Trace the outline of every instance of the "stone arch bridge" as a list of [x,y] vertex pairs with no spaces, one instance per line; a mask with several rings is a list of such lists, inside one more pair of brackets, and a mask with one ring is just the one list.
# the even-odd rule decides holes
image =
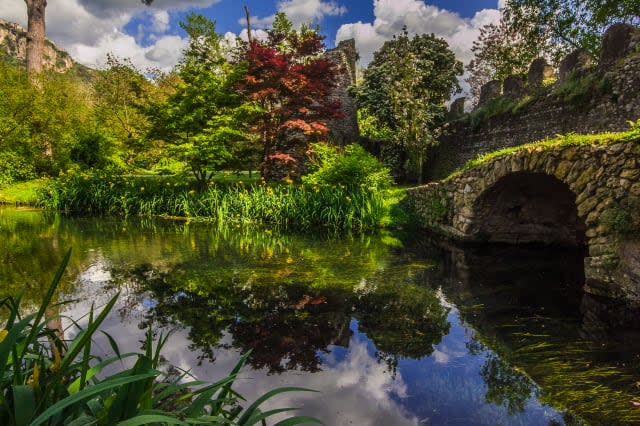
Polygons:
[[406,202],[426,228],[437,231],[450,238],[477,243],[532,244],[584,247],[586,252],[585,266],[586,292],[621,299],[640,307],[640,243],[626,241],[621,237],[626,229],[640,214],[640,139],[623,142],[568,146],[524,146],[518,151],[489,160],[475,167],[460,172],[445,180],[410,189]]

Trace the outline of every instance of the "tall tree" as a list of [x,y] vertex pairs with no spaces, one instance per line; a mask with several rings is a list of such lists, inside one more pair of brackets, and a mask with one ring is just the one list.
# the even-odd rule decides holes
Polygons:
[[[248,65],[247,76],[239,87],[248,99],[259,107],[261,111],[254,122],[256,131],[260,134],[263,147],[262,169],[263,177],[270,180],[273,175],[274,168],[289,168],[290,177],[297,178],[302,168],[300,164],[310,142],[324,138],[328,133],[327,120],[341,117],[340,102],[330,97],[332,89],[337,85],[338,66],[320,55],[324,51],[323,38],[317,30],[304,25],[298,30],[294,29],[292,24],[283,13],[278,13],[266,40],[261,41],[254,38],[247,46],[241,59]],[[293,132],[299,137],[290,137]]]
[[441,132],[446,110],[444,103],[452,94],[460,91],[457,77],[463,73],[463,64],[458,61],[446,42],[434,35],[417,35],[410,39],[406,28],[402,34],[385,43],[374,55],[373,60],[365,71],[361,85],[356,90],[356,99],[359,107],[366,110],[366,114],[374,117],[379,126],[389,129],[394,143],[403,147],[411,154],[418,180],[422,182],[422,171],[426,146],[437,144],[437,139]]
[[576,48],[586,48],[596,57],[599,51],[603,32],[611,25],[615,23],[623,23],[640,24],[640,2],[636,0],[507,0],[504,10],[504,15],[512,30],[519,33],[527,40],[534,40],[544,36],[550,37],[556,58],[560,57],[565,53]]
[[37,76],[41,73],[43,65],[45,34],[45,9],[47,5],[47,0],[24,0],[27,6],[28,24],[26,66],[31,83],[37,85],[38,80]]
[[245,123],[253,113],[253,108],[245,103],[243,97],[233,89],[246,73],[244,64],[235,65],[228,62],[221,47],[221,38],[216,32],[214,23],[202,15],[190,14],[181,25],[189,36],[190,41],[178,70],[180,80],[176,92],[164,102],[153,105],[149,111],[152,124],[149,136],[169,143],[174,154],[181,160],[187,163],[200,187],[204,188],[217,170],[226,167],[233,158],[235,150],[249,137]]

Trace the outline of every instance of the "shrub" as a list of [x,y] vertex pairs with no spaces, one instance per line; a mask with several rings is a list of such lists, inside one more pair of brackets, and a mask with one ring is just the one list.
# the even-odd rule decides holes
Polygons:
[[373,156],[365,151],[362,146],[355,144],[348,145],[342,153],[332,147],[321,144],[317,144],[312,147],[315,154],[314,172],[303,177],[303,182],[313,185],[338,187],[350,189],[361,188],[366,188],[370,190],[376,190],[388,188],[392,181],[389,170]]
[[9,151],[0,153],[0,185],[13,183],[19,181],[24,181],[36,178],[36,172],[32,163],[14,152]]
[[101,133],[93,131],[86,131],[79,134],[74,145],[70,151],[70,159],[84,169],[91,168],[100,169],[110,167],[119,166],[121,162],[114,155],[114,147],[115,141],[111,138]]

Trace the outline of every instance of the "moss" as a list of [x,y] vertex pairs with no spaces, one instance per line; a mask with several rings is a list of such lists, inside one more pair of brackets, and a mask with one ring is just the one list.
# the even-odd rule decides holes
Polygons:
[[421,201],[422,205],[420,209],[422,212],[421,216],[423,221],[425,221],[430,225],[439,225],[445,223],[449,212],[449,204],[446,192],[442,187],[438,187],[431,191],[427,192],[424,199]]
[[558,136],[540,141],[514,147],[504,149],[480,155],[476,159],[468,161],[462,168],[454,172],[443,180],[448,180],[458,175],[464,171],[480,166],[495,159],[513,154],[522,151],[543,151],[563,147],[579,146],[598,145],[605,145],[622,142],[627,142],[640,143],[640,120],[633,124],[630,130],[623,132],[610,132],[598,134],[580,135],[573,133]]
[[511,113],[516,104],[513,100],[503,97],[499,97],[490,101],[484,106],[472,112],[469,117],[471,121],[471,125],[474,130],[478,129],[483,124],[487,122],[490,118],[508,113]]
[[601,98],[611,93],[611,83],[606,77],[599,77],[593,73],[583,78],[579,78],[574,75],[570,76],[568,80],[559,86],[553,93],[564,103],[568,104],[577,109],[581,109],[588,108],[592,100]]
[[640,235],[640,199],[634,198],[625,199],[622,204],[617,204],[610,207],[603,212],[600,217],[600,224],[605,226],[611,230],[615,235],[624,240],[634,239],[638,239]]

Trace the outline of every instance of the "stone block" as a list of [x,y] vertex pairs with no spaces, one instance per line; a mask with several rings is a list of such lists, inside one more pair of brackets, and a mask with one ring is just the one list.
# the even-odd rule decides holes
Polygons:
[[461,97],[454,100],[451,104],[447,117],[450,120],[454,120],[461,117],[465,114],[465,107],[466,97]]
[[615,65],[618,60],[623,58],[640,47],[640,29],[632,25],[619,23],[612,25],[604,34],[599,61],[599,66],[603,68],[607,68]]
[[494,99],[498,98],[501,94],[502,86],[501,82],[497,80],[492,80],[482,86],[479,101],[477,107],[478,108],[485,106],[489,102]]
[[545,80],[553,77],[553,68],[548,64],[544,58],[536,58],[531,64],[529,68],[527,79],[528,87],[534,90],[538,89],[542,87]]
[[512,100],[518,100],[524,97],[526,94],[525,84],[522,77],[516,75],[512,75],[507,77],[504,81],[503,86],[503,96],[504,96]]
[[581,77],[592,64],[593,58],[588,50],[580,48],[575,50],[564,58],[560,63],[559,70],[559,82],[561,83],[566,81],[570,76]]

